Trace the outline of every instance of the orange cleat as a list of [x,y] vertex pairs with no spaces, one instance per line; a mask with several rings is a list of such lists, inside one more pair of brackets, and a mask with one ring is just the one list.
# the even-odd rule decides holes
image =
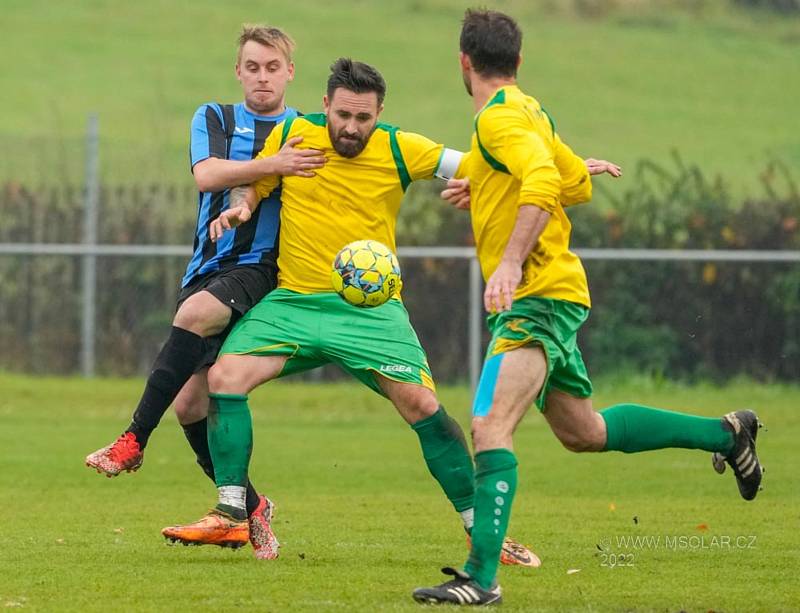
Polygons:
[[248,520],[238,520],[220,510],[212,509],[203,517],[194,523],[183,526],[173,526],[164,528],[161,532],[166,539],[173,543],[181,542],[185,545],[203,545],[208,544],[237,549],[248,543],[249,537]]
[[134,434],[130,432],[125,432],[112,444],[96,451],[86,457],[85,462],[87,466],[96,469],[98,473],[105,474],[109,477],[118,476],[122,471],[135,472],[140,468],[143,462],[143,454]]
[[249,530],[249,540],[253,547],[256,558],[269,560],[276,559],[279,554],[279,549],[280,545],[272,530],[271,525],[275,509],[274,503],[263,495],[259,495],[260,502],[258,506],[248,518]]
[[[500,556],[500,563],[504,565],[516,565],[537,568],[542,565],[540,558],[533,552],[525,546],[517,542],[509,537],[505,537]],[[471,538],[467,535],[467,546],[471,548]]]

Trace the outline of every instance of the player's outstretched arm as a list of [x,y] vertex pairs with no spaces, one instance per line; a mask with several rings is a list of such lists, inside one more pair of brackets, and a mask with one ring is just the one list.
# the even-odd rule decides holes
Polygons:
[[622,176],[622,170],[620,166],[611,162],[604,160],[600,160],[592,158],[587,158],[584,160],[587,169],[590,175],[599,175],[605,173],[607,173],[616,178]]
[[231,203],[229,208],[223,212],[214,220],[209,224],[209,236],[212,242],[219,240],[225,231],[236,227],[246,222],[252,217],[252,213],[258,205],[259,201],[256,190],[252,185],[235,187],[231,192]]
[[322,151],[314,149],[301,149],[296,147],[304,140],[301,135],[289,139],[275,155],[246,161],[229,160],[215,157],[210,157],[196,164],[193,169],[194,179],[199,190],[205,192],[215,192],[253,183],[264,177],[273,175],[310,177],[314,176],[314,171],[324,166],[326,160]]

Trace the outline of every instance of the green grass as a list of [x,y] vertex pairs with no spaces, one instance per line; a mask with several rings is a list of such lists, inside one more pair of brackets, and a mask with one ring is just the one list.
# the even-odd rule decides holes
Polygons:
[[[319,108],[328,66],[338,55],[349,55],[376,64],[386,76],[389,88],[384,120],[462,148],[468,145],[472,104],[464,93],[456,60],[459,20],[467,3],[457,0],[352,1],[344,2],[274,0],[261,7],[245,0],[179,2],[100,0],[6,0],[3,5],[4,34],[0,45],[0,87],[5,97],[0,121],[0,144],[16,153],[0,161],[0,178],[18,178],[34,182],[82,178],[82,140],[88,111],[100,113],[103,176],[113,181],[189,181],[187,166],[188,124],[195,107],[208,100],[237,101],[241,93],[232,71],[236,35],[242,22],[266,20],[284,27],[298,39],[297,78],[290,90],[289,102],[307,111]],[[800,21],[724,9],[721,2],[684,2],[682,6],[698,6],[694,13],[644,2],[617,2],[619,8],[596,18],[580,17],[563,8],[573,3],[501,0],[487,3],[518,16],[525,33],[520,83],[551,111],[564,138],[582,154],[614,159],[629,168],[643,157],[665,162],[673,149],[711,173],[723,173],[737,190],[757,190],[757,176],[769,158],[779,158],[791,166],[800,163],[800,139],[796,130],[796,101],[800,96]]]
[[[466,552],[460,523],[424,469],[416,439],[387,403],[365,389],[342,384],[324,386],[271,384],[253,395],[255,443],[251,477],[279,503],[276,530],[283,544],[279,561],[258,563],[247,551],[164,546],[158,531],[163,525],[195,519],[215,500],[213,488],[195,465],[171,414],[151,441],[142,471],[110,481],[83,467],[83,456],[116,435],[125,424],[140,388],[141,380],[78,380],[0,375],[0,495],[3,505],[0,539],[0,605],[38,611],[248,610],[271,611],[418,611],[408,594],[413,587],[439,581],[438,566],[463,562]],[[510,533],[535,547],[545,562],[541,570],[503,568],[500,578],[506,594],[505,611],[786,611],[798,608],[800,593],[795,575],[800,559],[796,443],[800,424],[798,387],[764,386],[741,381],[722,388],[620,380],[598,383],[598,405],[628,399],[715,416],[745,403],[757,407],[769,430],[761,433],[759,452],[768,469],[765,490],[753,504],[740,500],[731,474],[716,476],[705,453],[675,450],[631,456],[621,454],[575,455],[562,450],[539,415],[528,416],[516,435],[521,480]],[[618,536],[705,537],[709,548],[625,550],[616,546]],[[441,390],[442,402],[466,425],[468,392],[460,387]],[[609,539],[617,553],[633,553],[632,567],[605,568],[596,545]],[[755,548],[713,548],[713,537],[755,537]]]

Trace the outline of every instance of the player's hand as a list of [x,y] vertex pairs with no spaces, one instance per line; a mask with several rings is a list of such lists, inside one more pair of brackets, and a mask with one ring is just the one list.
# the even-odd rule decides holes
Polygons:
[[251,218],[252,214],[249,208],[245,206],[239,206],[227,210],[220,214],[218,218],[211,222],[209,229],[209,235],[212,242],[216,242],[222,236],[225,231],[236,227],[246,222]]
[[599,160],[592,158],[586,158],[584,161],[590,175],[597,175],[607,173],[616,178],[622,176],[622,170],[620,166],[611,162],[604,160]]
[[521,264],[506,260],[502,260],[487,282],[484,294],[484,306],[487,312],[493,313],[505,311],[511,308],[514,293],[522,279],[522,268]]
[[304,140],[302,136],[296,136],[287,140],[278,153],[273,156],[274,172],[270,173],[285,176],[313,177],[315,174],[314,170],[318,169],[323,167],[326,161],[323,152],[315,149],[299,149],[295,147]]
[[469,178],[462,179],[448,179],[447,186],[440,194],[441,198],[453,205],[456,209],[468,210],[470,207],[470,192]]

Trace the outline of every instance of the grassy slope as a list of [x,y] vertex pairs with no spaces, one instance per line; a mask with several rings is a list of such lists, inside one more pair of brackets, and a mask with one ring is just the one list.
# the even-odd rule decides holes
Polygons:
[[[0,533],[0,605],[23,604],[23,610],[195,610],[330,611],[419,610],[408,597],[411,587],[439,580],[438,566],[462,562],[465,551],[458,521],[425,472],[415,438],[382,400],[365,389],[344,385],[308,386],[273,384],[254,395],[256,443],[252,477],[278,501],[277,531],[284,544],[279,562],[258,564],[247,551],[164,547],[157,532],[161,526],[198,517],[214,499],[213,489],[193,464],[171,415],[150,444],[144,468],[136,475],[108,481],[82,466],[83,455],[105,442],[124,425],[141,381],[35,379],[2,375],[0,379],[0,496],[3,501],[3,529]],[[744,402],[757,406],[770,431],[761,434],[760,455],[769,468],[765,490],[754,504],[740,501],[731,475],[715,476],[704,453],[674,450],[631,457],[620,454],[577,456],[560,449],[538,415],[528,416],[516,437],[522,479],[510,531],[535,546],[546,563],[541,570],[503,569],[501,579],[506,592],[505,611],[786,611],[797,608],[800,595],[794,576],[800,556],[796,514],[800,497],[796,486],[799,389],[738,383],[722,389],[636,382],[599,382],[598,404],[634,398],[653,404],[717,415]],[[632,568],[603,568],[596,543],[625,536],[756,536],[755,549],[635,550]],[[467,391],[453,388],[442,390],[443,402],[466,424]]]
[[[343,53],[377,64],[390,84],[385,119],[463,148],[468,142],[471,105],[463,91],[455,60],[459,19],[465,3],[452,0],[383,2],[365,0],[346,3],[273,1],[259,9],[245,0],[222,3],[206,0],[166,3],[153,0],[125,3],[112,0],[71,0],[55,3],[38,0],[6,0],[0,58],[0,87],[6,100],[0,122],[0,140],[21,151],[0,161],[0,178],[81,177],[81,139],[88,110],[100,112],[104,175],[117,180],[188,180],[185,166],[188,123],[195,106],[210,99],[237,100],[240,92],[231,72],[236,32],[242,21],[268,20],[284,27],[298,39],[298,77],[290,92],[290,102],[306,110],[318,107],[328,63]],[[752,187],[766,157],[776,156],[796,166],[800,161],[800,140],[791,129],[800,83],[797,58],[799,24],[712,11],[698,18],[671,11],[624,10],[594,21],[528,7],[524,1],[490,2],[519,16],[526,34],[521,82],[550,108],[564,137],[583,153],[610,157],[628,166],[644,156],[665,161],[674,147],[686,158]]]

